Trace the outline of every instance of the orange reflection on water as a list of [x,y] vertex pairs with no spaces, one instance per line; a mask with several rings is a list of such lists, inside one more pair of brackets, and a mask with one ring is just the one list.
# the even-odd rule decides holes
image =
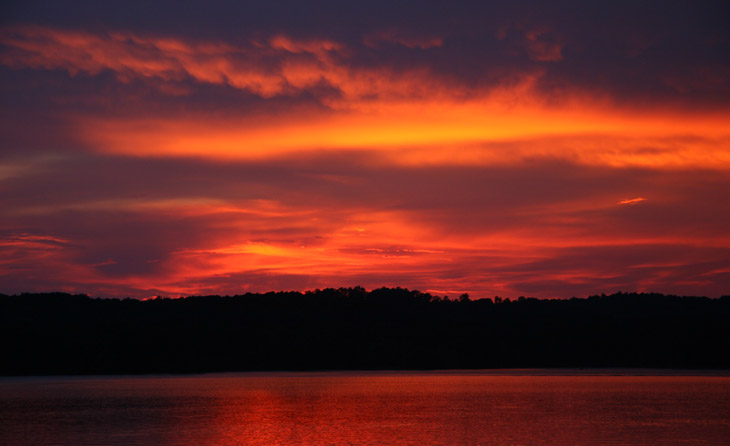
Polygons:
[[730,429],[727,422],[730,406],[721,396],[729,396],[726,378],[671,376],[521,376],[508,371],[502,376],[463,373],[389,374],[345,373],[264,375],[246,379],[231,379],[226,394],[218,396],[215,422],[216,444],[279,445],[310,445],[333,444],[375,445],[453,444],[466,445],[521,445],[678,444],[683,442],[720,440]]
[[[1,444],[48,444],[149,446],[248,445],[252,446],[379,445],[514,445],[535,446],[578,445],[593,446],[615,444],[626,446],[703,444],[724,445],[730,434],[730,376],[611,376],[628,371],[502,370],[496,371],[276,373],[251,373],[224,375],[121,377],[45,377],[0,379],[0,419],[4,420],[0,435]],[[657,373],[635,369],[633,373]]]

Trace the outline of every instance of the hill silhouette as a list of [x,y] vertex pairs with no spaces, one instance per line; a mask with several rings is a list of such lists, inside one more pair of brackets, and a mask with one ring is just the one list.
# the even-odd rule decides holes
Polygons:
[[717,299],[649,294],[623,293],[562,300],[544,300],[532,298],[470,300],[466,294],[455,300],[401,288],[383,288],[370,291],[359,287],[297,292],[277,292],[231,296],[194,296],[177,299],[160,298],[143,301],[131,299],[104,299],[60,293],[0,295],[0,333],[4,345],[0,367],[0,375],[55,374],[180,373],[265,370],[408,369],[572,367],[730,368],[730,295]]

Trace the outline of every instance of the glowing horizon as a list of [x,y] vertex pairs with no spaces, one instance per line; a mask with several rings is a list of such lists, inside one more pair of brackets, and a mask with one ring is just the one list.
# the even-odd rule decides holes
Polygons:
[[[178,27],[154,29],[126,23],[77,24],[49,18],[33,20],[22,8],[0,27],[0,72],[5,95],[0,181],[5,220],[0,226],[0,293],[59,290],[110,296],[214,294],[351,286],[401,286],[441,294],[561,297],[619,291],[650,291],[717,296],[730,293],[730,96],[727,61],[718,56],[729,42],[727,30],[710,26],[702,7],[692,12],[707,28],[678,50],[687,61],[663,56],[677,36],[668,31],[652,40],[635,33],[606,47],[607,28],[629,26],[617,17],[594,23],[596,31],[533,17],[527,21],[494,19],[483,29],[473,24],[461,28],[445,22],[425,34],[420,27],[367,24],[348,33],[339,28],[254,24],[245,32],[223,26],[188,32]],[[471,13],[453,12],[465,24]]]

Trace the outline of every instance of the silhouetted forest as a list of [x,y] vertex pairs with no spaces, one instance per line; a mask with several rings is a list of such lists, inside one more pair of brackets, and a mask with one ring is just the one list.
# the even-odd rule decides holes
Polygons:
[[368,290],[358,287],[298,292],[278,292],[232,296],[195,296],[178,299],[126,300],[92,298],[64,293],[0,295],[0,334],[3,346],[0,375],[48,374],[171,373],[266,370],[508,368],[563,367],[730,368],[730,295],[718,299],[627,293],[560,300],[542,300],[531,298],[470,300],[466,294],[455,300],[400,288]]

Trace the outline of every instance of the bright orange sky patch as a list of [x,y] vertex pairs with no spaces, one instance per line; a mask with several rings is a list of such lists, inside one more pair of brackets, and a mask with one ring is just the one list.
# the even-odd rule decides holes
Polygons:
[[497,13],[418,23],[373,23],[363,14],[344,31],[336,26],[240,25],[230,30],[87,25],[12,20],[0,29],[0,71],[4,84],[0,194],[5,219],[0,226],[0,291],[68,290],[119,296],[206,294],[348,286],[397,286],[471,294],[475,297],[530,295],[548,297],[619,291],[651,291],[721,295],[730,283],[730,174],[730,110],[727,60],[717,59],[726,31],[682,33],[687,48],[674,45],[678,28],[666,24],[647,34],[620,20],[608,32],[599,26],[577,27],[565,20],[543,20],[545,13],[502,22]]
[[[558,109],[493,106],[487,103],[414,103],[410,105],[383,104],[380,110],[367,113],[353,111],[321,117],[290,115],[267,119],[252,125],[245,120],[239,122],[178,119],[113,120],[81,119],[78,123],[81,132],[90,144],[107,152],[138,156],[188,156],[225,159],[262,159],[316,151],[365,150],[379,152],[394,162],[401,164],[518,162],[525,158],[544,157],[564,158],[587,164],[632,165],[651,167],[693,166],[716,168],[730,165],[729,135],[726,123],[730,118],[724,115],[693,116],[671,115],[647,116],[642,112],[627,113],[603,112],[588,107],[584,109]],[[511,150],[501,150],[482,146],[486,144],[526,140]]]

